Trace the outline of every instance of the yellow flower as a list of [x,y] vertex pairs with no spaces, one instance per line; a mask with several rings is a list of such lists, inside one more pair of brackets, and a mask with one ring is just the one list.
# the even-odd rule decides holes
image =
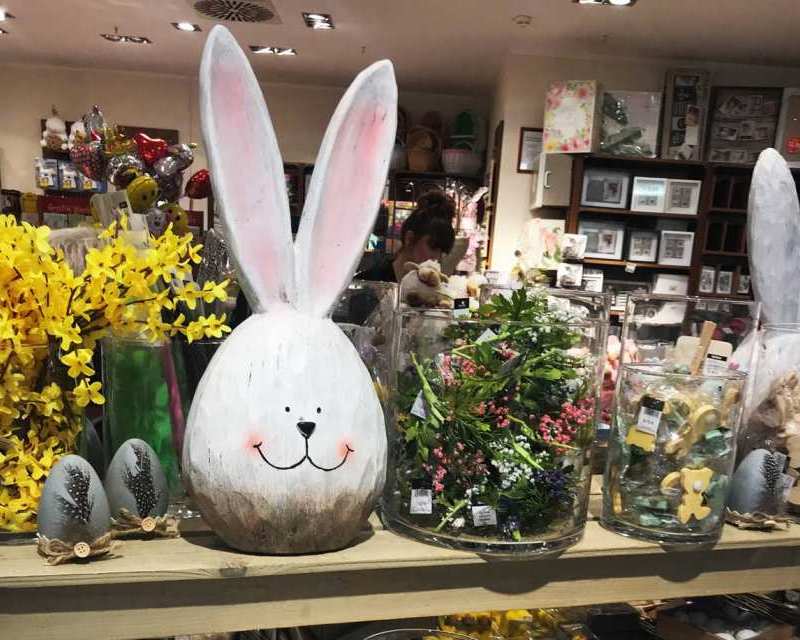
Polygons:
[[90,376],[94,375],[95,371],[89,364],[92,360],[92,350],[88,349],[78,349],[61,357],[61,362],[69,367],[67,372],[70,377],[77,378],[82,375],[85,376]]
[[73,391],[77,404],[81,407],[85,407],[90,403],[101,405],[105,403],[105,399],[100,392],[102,386],[100,382],[96,382],[88,384],[84,378]]

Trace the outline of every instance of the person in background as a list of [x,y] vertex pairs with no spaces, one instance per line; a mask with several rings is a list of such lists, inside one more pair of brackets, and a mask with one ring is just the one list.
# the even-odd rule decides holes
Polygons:
[[456,213],[454,200],[441,191],[431,191],[422,196],[418,201],[415,209],[403,223],[401,229],[401,247],[399,251],[379,262],[372,267],[357,274],[356,278],[370,281],[399,282],[407,272],[406,263],[411,262],[417,264],[430,260],[440,260],[443,254],[449,253],[453,248],[455,237],[453,222]]

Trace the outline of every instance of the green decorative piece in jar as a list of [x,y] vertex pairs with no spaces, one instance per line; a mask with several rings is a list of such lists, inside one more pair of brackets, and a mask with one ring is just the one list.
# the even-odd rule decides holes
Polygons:
[[388,527],[447,546],[500,554],[539,553],[561,549],[579,540],[585,522],[590,475],[589,455],[594,436],[599,354],[604,342],[606,324],[575,315],[557,304],[544,292],[517,291],[509,298],[497,294],[469,318],[455,318],[448,312],[402,312],[397,354],[396,431],[391,439],[393,464],[381,511]]

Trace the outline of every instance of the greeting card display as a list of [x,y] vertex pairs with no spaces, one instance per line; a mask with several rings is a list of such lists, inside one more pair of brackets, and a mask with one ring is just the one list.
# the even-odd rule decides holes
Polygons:
[[558,81],[550,84],[547,92],[544,119],[544,135],[543,144],[545,153],[590,153],[595,149],[600,133],[600,120],[599,116],[600,94],[598,83],[594,81]]
[[360,73],[340,101],[323,140],[315,166],[296,242],[292,242],[289,205],[284,184],[283,163],[262,91],[243,51],[226,28],[217,25],[208,36],[200,71],[201,117],[215,191],[240,282],[255,313],[236,328],[215,354],[200,382],[189,416],[183,455],[184,476],[205,520],[226,543],[240,550],[267,553],[311,553],[340,548],[351,542],[363,527],[385,482],[386,436],[384,415],[369,373],[349,339],[328,317],[353,274],[376,217],[396,133],[397,91],[392,64],[382,60]]

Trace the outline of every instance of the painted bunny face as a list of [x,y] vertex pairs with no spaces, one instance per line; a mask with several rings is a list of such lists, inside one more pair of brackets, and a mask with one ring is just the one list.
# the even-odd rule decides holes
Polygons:
[[183,453],[184,475],[206,521],[230,545],[243,550],[270,553],[318,552],[343,547],[358,535],[381,490],[385,474],[386,438],[383,414],[368,373],[352,344],[327,316],[351,280],[377,213],[396,131],[396,87],[390,62],[378,62],[361,73],[345,94],[333,116],[320,149],[296,241],[292,242],[289,211],[281,157],[261,90],[244,55],[226,28],[217,26],[208,38],[201,68],[201,111],[204,136],[216,195],[242,288],[256,313],[232,333],[213,358],[197,390],[189,417]]

